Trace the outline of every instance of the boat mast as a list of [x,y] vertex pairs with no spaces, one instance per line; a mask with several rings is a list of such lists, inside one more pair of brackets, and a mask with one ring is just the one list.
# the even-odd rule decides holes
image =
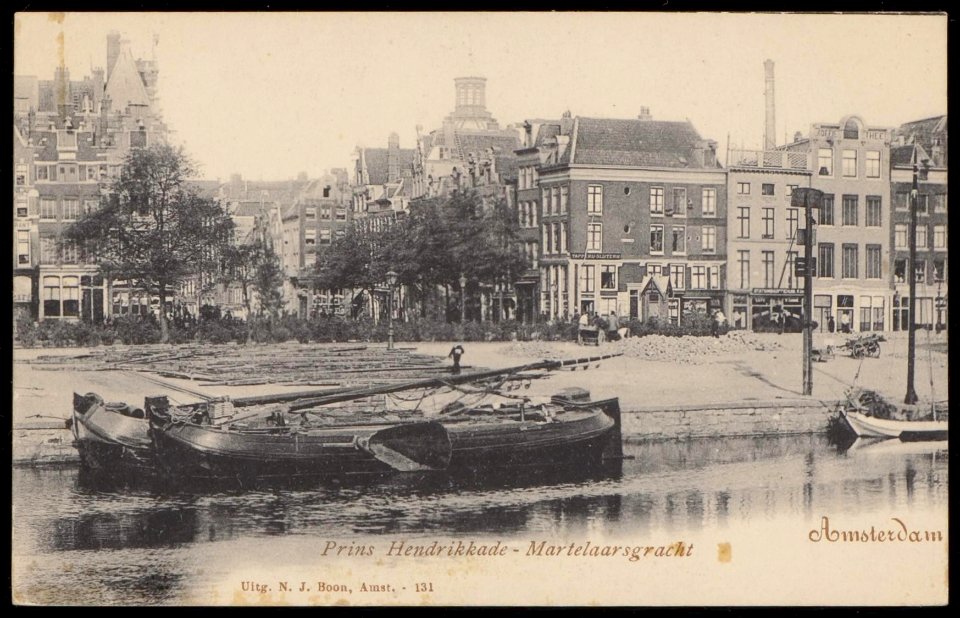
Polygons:
[[917,157],[918,147],[914,143],[913,154],[913,166],[912,187],[910,195],[909,257],[908,275],[909,287],[908,312],[908,354],[907,377],[907,389],[904,402],[911,405],[917,403],[918,397],[914,386],[915,366],[915,345],[916,273],[915,269],[916,257],[916,241],[917,207],[919,192],[919,167]]

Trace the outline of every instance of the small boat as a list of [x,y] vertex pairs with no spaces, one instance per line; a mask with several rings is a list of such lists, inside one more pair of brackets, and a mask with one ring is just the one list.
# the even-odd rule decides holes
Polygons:
[[879,395],[872,391],[853,388],[847,395],[847,400],[838,406],[839,413],[853,432],[860,438],[897,438],[903,441],[936,441],[948,439],[948,427],[947,412],[934,406],[928,417],[924,415],[917,406],[898,407],[888,403]]
[[239,422],[215,425],[201,421],[206,412],[194,406],[184,411],[156,406],[149,419],[158,463],[167,478],[192,480],[253,482],[262,480],[368,476],[408,472],[482,473],[533,467],[559,467],[592,468],[619,457],[619,405],[616,398],[593,403],[583,389],[571,389],[537,405],[525,402],[502,406],[487,405],[470,407],[455,405],[434,416],[393,421],[352,419],[318,423],[307,421],[291,425],[278,413],[268,415],[276,424],[251,427]]
[[842,410],[841,413],[848,424],[859,437],[890,438],[898,438],[904,441],[935,440],[945,440],[948,436],[948,421],[914,421],[885,419],[869,416],[861,412],[850,410]]
[[150,472],[154,469],[152,441],[145,410],[124,403],[106,402],[94,392],[83,395],[73,394],[73,411],[70,425],[81,460],[81,465],[89,470],[120,475],[126,473]]

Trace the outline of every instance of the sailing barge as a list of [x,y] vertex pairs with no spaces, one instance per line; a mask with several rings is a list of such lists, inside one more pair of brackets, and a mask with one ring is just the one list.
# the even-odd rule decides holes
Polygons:
[[[362,408],[371,396],[416,389],[450,388],[465,384],[485,385],[489,379],[542,369],[547,370],[593,362],[605,357],[564,361],[548,361],[520,367],[361,389],[296,394],[234,401],[216,401],[173,407],[165,397],[146,397],[144,409],[109,409],[97,395],[75,396],[74,426],[84,465],[101,470],[126,468],[125,472],[142,472],[148,467],[168,480],[251,481],[381,475],[403,472],[481,473],[532,467],[591,469],[621,458],[619,404],[616,398],[594,402],[584,389],[566,389],[548,400],[536,403],[483,386],[475,392],[494,398],[505,398],[506,404],[450,404],[431,416],[418,412],[389,411],[385,416]],[[360,408],[357,414],[343,414],[340,408],[350,403]]]

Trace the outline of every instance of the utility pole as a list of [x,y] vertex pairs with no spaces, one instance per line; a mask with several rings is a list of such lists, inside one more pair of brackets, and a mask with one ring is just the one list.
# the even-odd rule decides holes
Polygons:
[[908,275],[909,287],[908,314],[909,320],[908,339],[907,389],[904,403],[912,405],[919,400],[914,386],[915,370],[915,344],[916,272],[915,268],[916,260],[916,241],[917,207],[919,192],[919,167],[917,159],[917,149],[914,145],[913,156],[913,167],[912,186],[910,198],[909,257]]
[[820,208],[822,200],[822,191],[810,188],[794,188],[791,198],[791,206],[797,208],[803,208],[805,213],[805,228],[803,232],[804,255],[803,262],[796,267],[796,276],[804,276],[804,294],[802,327],[803,337],[803,395],[812,395],[813,375],[812,359],[813,337],[813,278],[816,267],[816,261],[813,255],[814,235],[814,220],[813,211]]

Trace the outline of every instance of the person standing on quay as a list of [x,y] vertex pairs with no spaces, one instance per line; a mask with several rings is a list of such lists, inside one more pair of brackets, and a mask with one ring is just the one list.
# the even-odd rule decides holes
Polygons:
[[460,358],[465,352],[464,348],[459,344],[453,347],[447,357],[453,358],[452,374],[457,375],[461,374]]

